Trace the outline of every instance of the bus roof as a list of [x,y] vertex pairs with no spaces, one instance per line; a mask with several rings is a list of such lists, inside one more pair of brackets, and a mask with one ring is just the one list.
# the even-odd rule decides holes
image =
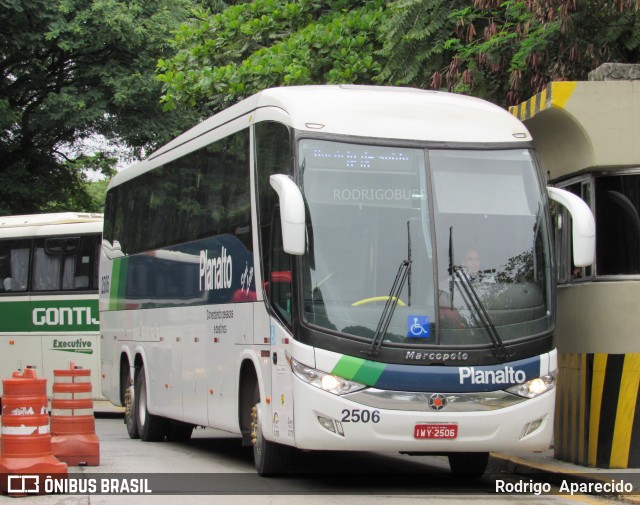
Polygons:
[[371,138],[432,142],[445,144],[508,143],[531,142],[531,136],[522,123],[504,109],[481,99],[453,93],[396,87],[345,85],[314,85],[266,89],[205,120],[150,155],[148,159],[117,175],[110,186],[132,178],[164,162],[163,155],[168,155],[167,161],[176,157],[178,149],[181,155],[191,150],[186,145],[197,139],[199,147],[203,137],[211,134],[214,140],[214,130],[244,116],[249,116],[244,125],[250,124],[254,112],[271,108],[284,112],[291,127],[301,131]]
[[67,212],[63,213],[50,213],[26,215],[0,216],[0,228],[20,228],[41,226],[50,225],[56,225],[82,223],[102,223],[104,215],[95,213],[82,213]]

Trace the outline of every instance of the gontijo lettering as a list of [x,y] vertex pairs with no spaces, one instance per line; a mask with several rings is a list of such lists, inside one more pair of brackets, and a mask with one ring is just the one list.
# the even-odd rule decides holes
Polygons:
[[95,325],[99,325],[99,319],[93,319],[91,307],[52,307],[48,308],[34,308],[32,314],[32,321],[35,326],[54,326],[90,324]]
[[230,288],[232,284],[232,256],[228,254],[226,248],[222,247],[220,256],[208,259],[208,251],[204,250],[200,251],[199,287],[200,291],[206,291]]

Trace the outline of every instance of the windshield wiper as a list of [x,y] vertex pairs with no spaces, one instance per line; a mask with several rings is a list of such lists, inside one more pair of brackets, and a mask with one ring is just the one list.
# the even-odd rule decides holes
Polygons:
[[450,305],[450,309],[453,310],[454,308],[454,298],[455,278],[453,258],[453,239],[452,237],[453,229],[452,225],[449,230],[449,242],[448,257],[449,263],[448,267],[449,281]]
[[411,268],[411,240],[409,222],[407,222],[408,240],[408,259],[402,261],[400,265],[380,318],[373,338],[367,354],[371,356],[377,356],[393,316],[394,311],[398,304],[400,295],[406,281],[409,277],[408,291],[409,303],[410,306],[411,287],[410,286],[411,282],[410,278]]
[[462,288],[466,304],[472,308],[476,319],[480,321],[490,338],[494,348],[494,355],[499,359],[506,359],[509,355],[499,334],[487,312],[477,292],[473,286],[467,272],[460,266],[452,265],[452,269],[456,277],[460,280],[460,284]]
[[408,289],[407,298],[408,298],[407,303],[408,306],[411,306],[411,284],[412,262],[412,251],[411,240],[410,221],[407,221],[408,248],[407,255],[408,266],[408,270],[407,291]]
[[453,227],[451,226],[449,232],[449,267],[450,307],[452,311],[454,308],[453,300],[454,296],[455,278],[459,278],[465,304],[472,309],[474,319],[479,320],[492,341],[494,349],[494,355],[499,359],[506,359],[509,355],[499,334],[487,312],[465,269],[463,267],[455,265],[453,259]]

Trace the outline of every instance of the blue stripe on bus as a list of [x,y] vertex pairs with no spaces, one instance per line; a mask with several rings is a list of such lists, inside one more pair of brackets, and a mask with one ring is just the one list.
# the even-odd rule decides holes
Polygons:
[[484,366],[423,366],[388,364],[375,384],[376,388],[387,390],[402,391],[455,393],[492,391],[505,389],[511,386],[539,377],[541,373],[539,355],[531,358],[496,365]]

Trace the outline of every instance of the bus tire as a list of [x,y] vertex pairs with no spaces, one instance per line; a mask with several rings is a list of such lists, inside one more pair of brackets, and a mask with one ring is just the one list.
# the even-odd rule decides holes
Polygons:
[[478,452],[474,453],[452,453],[448,455],[451,472],[456,475],[475,478],[483,475],[487,467],[489,455],[489,452]]
[[136,377],[135,384],[135,409],[137,424],[137,428],[141,439],[146,442],[159,441],[164,440],[167,430],[167,422],[164,418],[149,413],[147,403],[147,399],[146,380],[144,367],[141,367],[139,372]]
[[137,421],[138,416],[136,411],[135,392],[134,386],[128,382],[124,395],[124,399],[125,412],[124,419],[129,437],[132,439],[139,439],[140,435],[138,430]]
[[259,387],[257,382],[255,386],[254,403],[252,411],[252,436],[254,463],[258,474],[262,476],[271,476],[284,473],[288,471],[293,452],[292,448],[266,440],[263,435],[263,419],[260,398]]

